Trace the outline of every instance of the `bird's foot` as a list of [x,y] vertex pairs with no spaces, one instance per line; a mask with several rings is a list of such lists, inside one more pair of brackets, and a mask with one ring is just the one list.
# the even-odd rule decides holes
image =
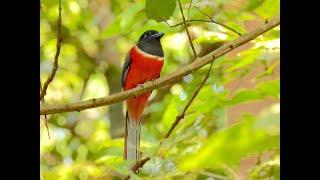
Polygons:
[[157,80],[160,76],[152,79],[150,80],[153,81]]
[[142,84],[137,84],[137,87],[144,88],[144,85]]

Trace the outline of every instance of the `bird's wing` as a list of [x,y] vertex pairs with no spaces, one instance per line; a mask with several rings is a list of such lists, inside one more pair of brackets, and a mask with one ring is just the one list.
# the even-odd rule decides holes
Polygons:
[[126,57],[125,62],[123,66],[121,78],[121,85],[123,89],[124,87],[127,76],[130,66],[131,63],[130,52],[129,52]]

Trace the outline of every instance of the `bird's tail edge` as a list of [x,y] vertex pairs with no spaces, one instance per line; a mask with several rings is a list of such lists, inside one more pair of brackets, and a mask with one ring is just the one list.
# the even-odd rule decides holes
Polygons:
[[140,160],[140,138],[141,126],[141,122],[139,119],[138,121],[134,119],[130,118],[130,117],[127,111],[126,115],[125,126],[125,134],[124,153],[124,159],[131,161],[134,163],[141,161]]

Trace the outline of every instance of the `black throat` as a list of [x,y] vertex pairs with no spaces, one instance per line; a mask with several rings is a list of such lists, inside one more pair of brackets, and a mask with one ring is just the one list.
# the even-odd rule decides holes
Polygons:
[[156,39],[152,39],[152,40],[145,41],[145,40],[140,41],[137,45],[139,48],[139,49],[148,54],[155,55],[155,56],[164,57],[164,55],[163,50],[161,45],[160,40]]

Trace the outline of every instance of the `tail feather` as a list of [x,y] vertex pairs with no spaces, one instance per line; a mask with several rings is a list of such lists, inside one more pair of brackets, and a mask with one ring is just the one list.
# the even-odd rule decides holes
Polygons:
[[130,118],[127,112],[126,114],[126,118],[125,135],[124,158],[135,163],[139,161],[140,161],[140,137],[141,125],[141,121],[136,121]]

